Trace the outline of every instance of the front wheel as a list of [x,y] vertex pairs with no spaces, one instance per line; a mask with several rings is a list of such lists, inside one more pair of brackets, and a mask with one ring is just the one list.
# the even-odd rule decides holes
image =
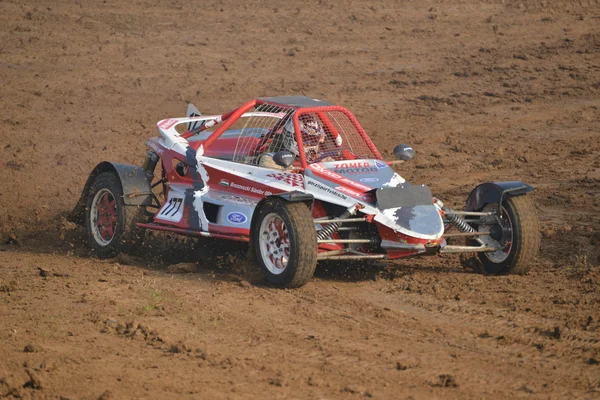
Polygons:
[[[524,274],[528,272],[540,246],[540,231],[539,222],[533,202],[528,196],[514,196],[507,199],[502,205],[500,218],[494,215],[485,218],[485,222],[478,225],[478,232],[491,231],[490,236],[480,236],[481,240],[491,247],[503,247],[503,250],[489,253],[477,253],[486,273],[493,274]],[[485,212],[497,210],[497,204],[488,204],[481,210]]]
[[265,280],[281,288],[299,287],[307,283],[312,277],[316,268],[317,256],[317,244],[316,233],[311,213],[307,206],[302,203],[291,203],[276,199],[268,199],[257,212],[252,229],[252,245],[256,254],[257,262],[265,275]]
[[85,222],[88,240],[94,253],[101,258],[110,258],[119,254],[123,246],[138,244],[141,242],[143,231],[135,227],[135,223],[140,221],[142,217],[142,207],[128,206],[124,205],[121,183],[117,175],[111,172],[105,172],[97,176],[90,187],[86,201]]

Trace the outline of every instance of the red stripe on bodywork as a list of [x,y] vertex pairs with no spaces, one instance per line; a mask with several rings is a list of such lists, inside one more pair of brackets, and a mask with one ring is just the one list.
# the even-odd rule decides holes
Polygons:
[[215,233],[229,235],[240,235],[249,237],[250,233],[249,229],[233,227],[222,226],[215,224],[208,224],[208,230],[211,236]]
[[[414,244],[422,244],[426,246],[438,246],[444,240],[441,238],[436,240],[415,238],[395,231],[390,228],[379,223],[376,224],[381,240],[388,240],[399,243]],[[386,252],[389,259],[405,257],[413,255],[420,254],[418,251],[410,250],[390,250]]]
[[309,167],[315,174],[325,179],[332,180],[337,183],[343,185],[352,187],[355,189],[359,190],[363,193],[372,190],[372,188],[368,186],[361,184],[325,168],[317,163],[315,164],[311,164]]

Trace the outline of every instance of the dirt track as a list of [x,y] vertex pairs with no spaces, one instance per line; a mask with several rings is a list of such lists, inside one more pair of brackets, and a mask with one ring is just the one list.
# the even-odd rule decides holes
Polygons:
[[[304,3],[225,0],[196,10],[179,0],[166,3],[118,0],[46,3],[0,0],[0,168],[4,182],[0,199],[0,396],[51,398],[361,398],[600,398],[600,4],[597,0],[445,1],[312,1]],[[418,157],[398,170],[407,180],[428,184],[443,201],[460,207],[471,188],[483,181],[520,179],[536,187],[534,197],[542,226],[542,251],[530,275],[494,277],[475,274],[453,257],[408,260],[371,266],[323,266],[309,284],[298,290],[277,290],[261,285],[260,278],[244,260],[243,246],[217,258],[176,237],[154,235],[136,255],[105,261],[91,258],[78,237],[82,233],[65,220],[93,166],[103,159],[140,165],[145,152],[145,139],[155,135],[154,122],[170,116],[182,116],[189,101],[206,113],[222,113],[253,97],[304,94],[342,104],[354,112],[385,155],[398,142],[413,144]],[[170,272],[168,265],[196,260],[201,259],[199,272],[184,274]]]

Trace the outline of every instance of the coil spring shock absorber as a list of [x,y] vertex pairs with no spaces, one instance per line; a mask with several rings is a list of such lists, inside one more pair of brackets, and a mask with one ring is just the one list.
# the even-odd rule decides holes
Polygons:
[[[434,197],[434,205],[439,209],[445,213],[444,215],[447,220],[459,230],[464,233],[476,233],[477,231],[470,225],[460,216],[452,213],[454,211],[450,208],[445,206],[442,201]],[[484,243],[478,236],[474,240],[478,242],[483,245]]]
[[[463,218],[458,215],[452,214],[445,214],[447,220],[451,223],[458,229],[462,232],[467,233],[473,233],[477,231],[466,222]],[[443,211],[446,212],[453,212],[450,208],[444,206]]]
[[[324,240],[331,236],[333,233],[337,232],[342,225],[342,223],[331,222],[326,225],[326,226],[317,232],[317,240]],[[358,209],[357,205],[353,205],[353,206],[344,211],[341,215],[334,219],[344,219],[356,214],[357,209]]]
[[463,233],[473,233],[477,231],[467,223],[463,218],[458,215],[454,214],[452,208],[446,207],[442,201],[434,197],[433,201],[434,205],[440,210],[444,212],[445,218],[453,225]]
[[342,224],[340,223],[330,223],[327,225],[322,229],[317,232],[317,240],[324,240],[328,237],[332,235],[334,233],[338,231]]

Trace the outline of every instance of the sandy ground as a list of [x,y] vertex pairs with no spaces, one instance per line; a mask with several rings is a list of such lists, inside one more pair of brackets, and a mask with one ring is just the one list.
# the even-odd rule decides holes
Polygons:
[[[0,396],[31,398],[481,398],[600,398],[600,4],[597,0],[311,1],[300,3],[227,0],[194,4],[179,0],[164,2],[111,0],[53,2],[0,0],[0,169],[4,184],[0,196]],[[528,276],[482,276],[462,267],[457,257],[414,259],[371,265],[323,265],[309,284],[297,290],[277,290],[263,285],[255,269],[244,260],[244,246],[216,255],[207,253],[205,244],[166,235],[153,235],[138,253],[111,260],[95,260],[78,238],[83,233],[65,221],[91,169],[102,159],[140,165],[145,153],[145,139],[156,135],[154,124],[165,117],[183,116],[188,101],[206,113],[222,113],[254,97],[303,94],[342,104],[354,112],[386,157],[397,142],[412,144],[418,157],[397,169],[407,180],[430,185],[436,195],[459,209],[470,190],[481,181],[521,179],[537,188],[532,194],[543,229],[540,256]],[[183,273],[171,264],[199,261],[194,273]]]

